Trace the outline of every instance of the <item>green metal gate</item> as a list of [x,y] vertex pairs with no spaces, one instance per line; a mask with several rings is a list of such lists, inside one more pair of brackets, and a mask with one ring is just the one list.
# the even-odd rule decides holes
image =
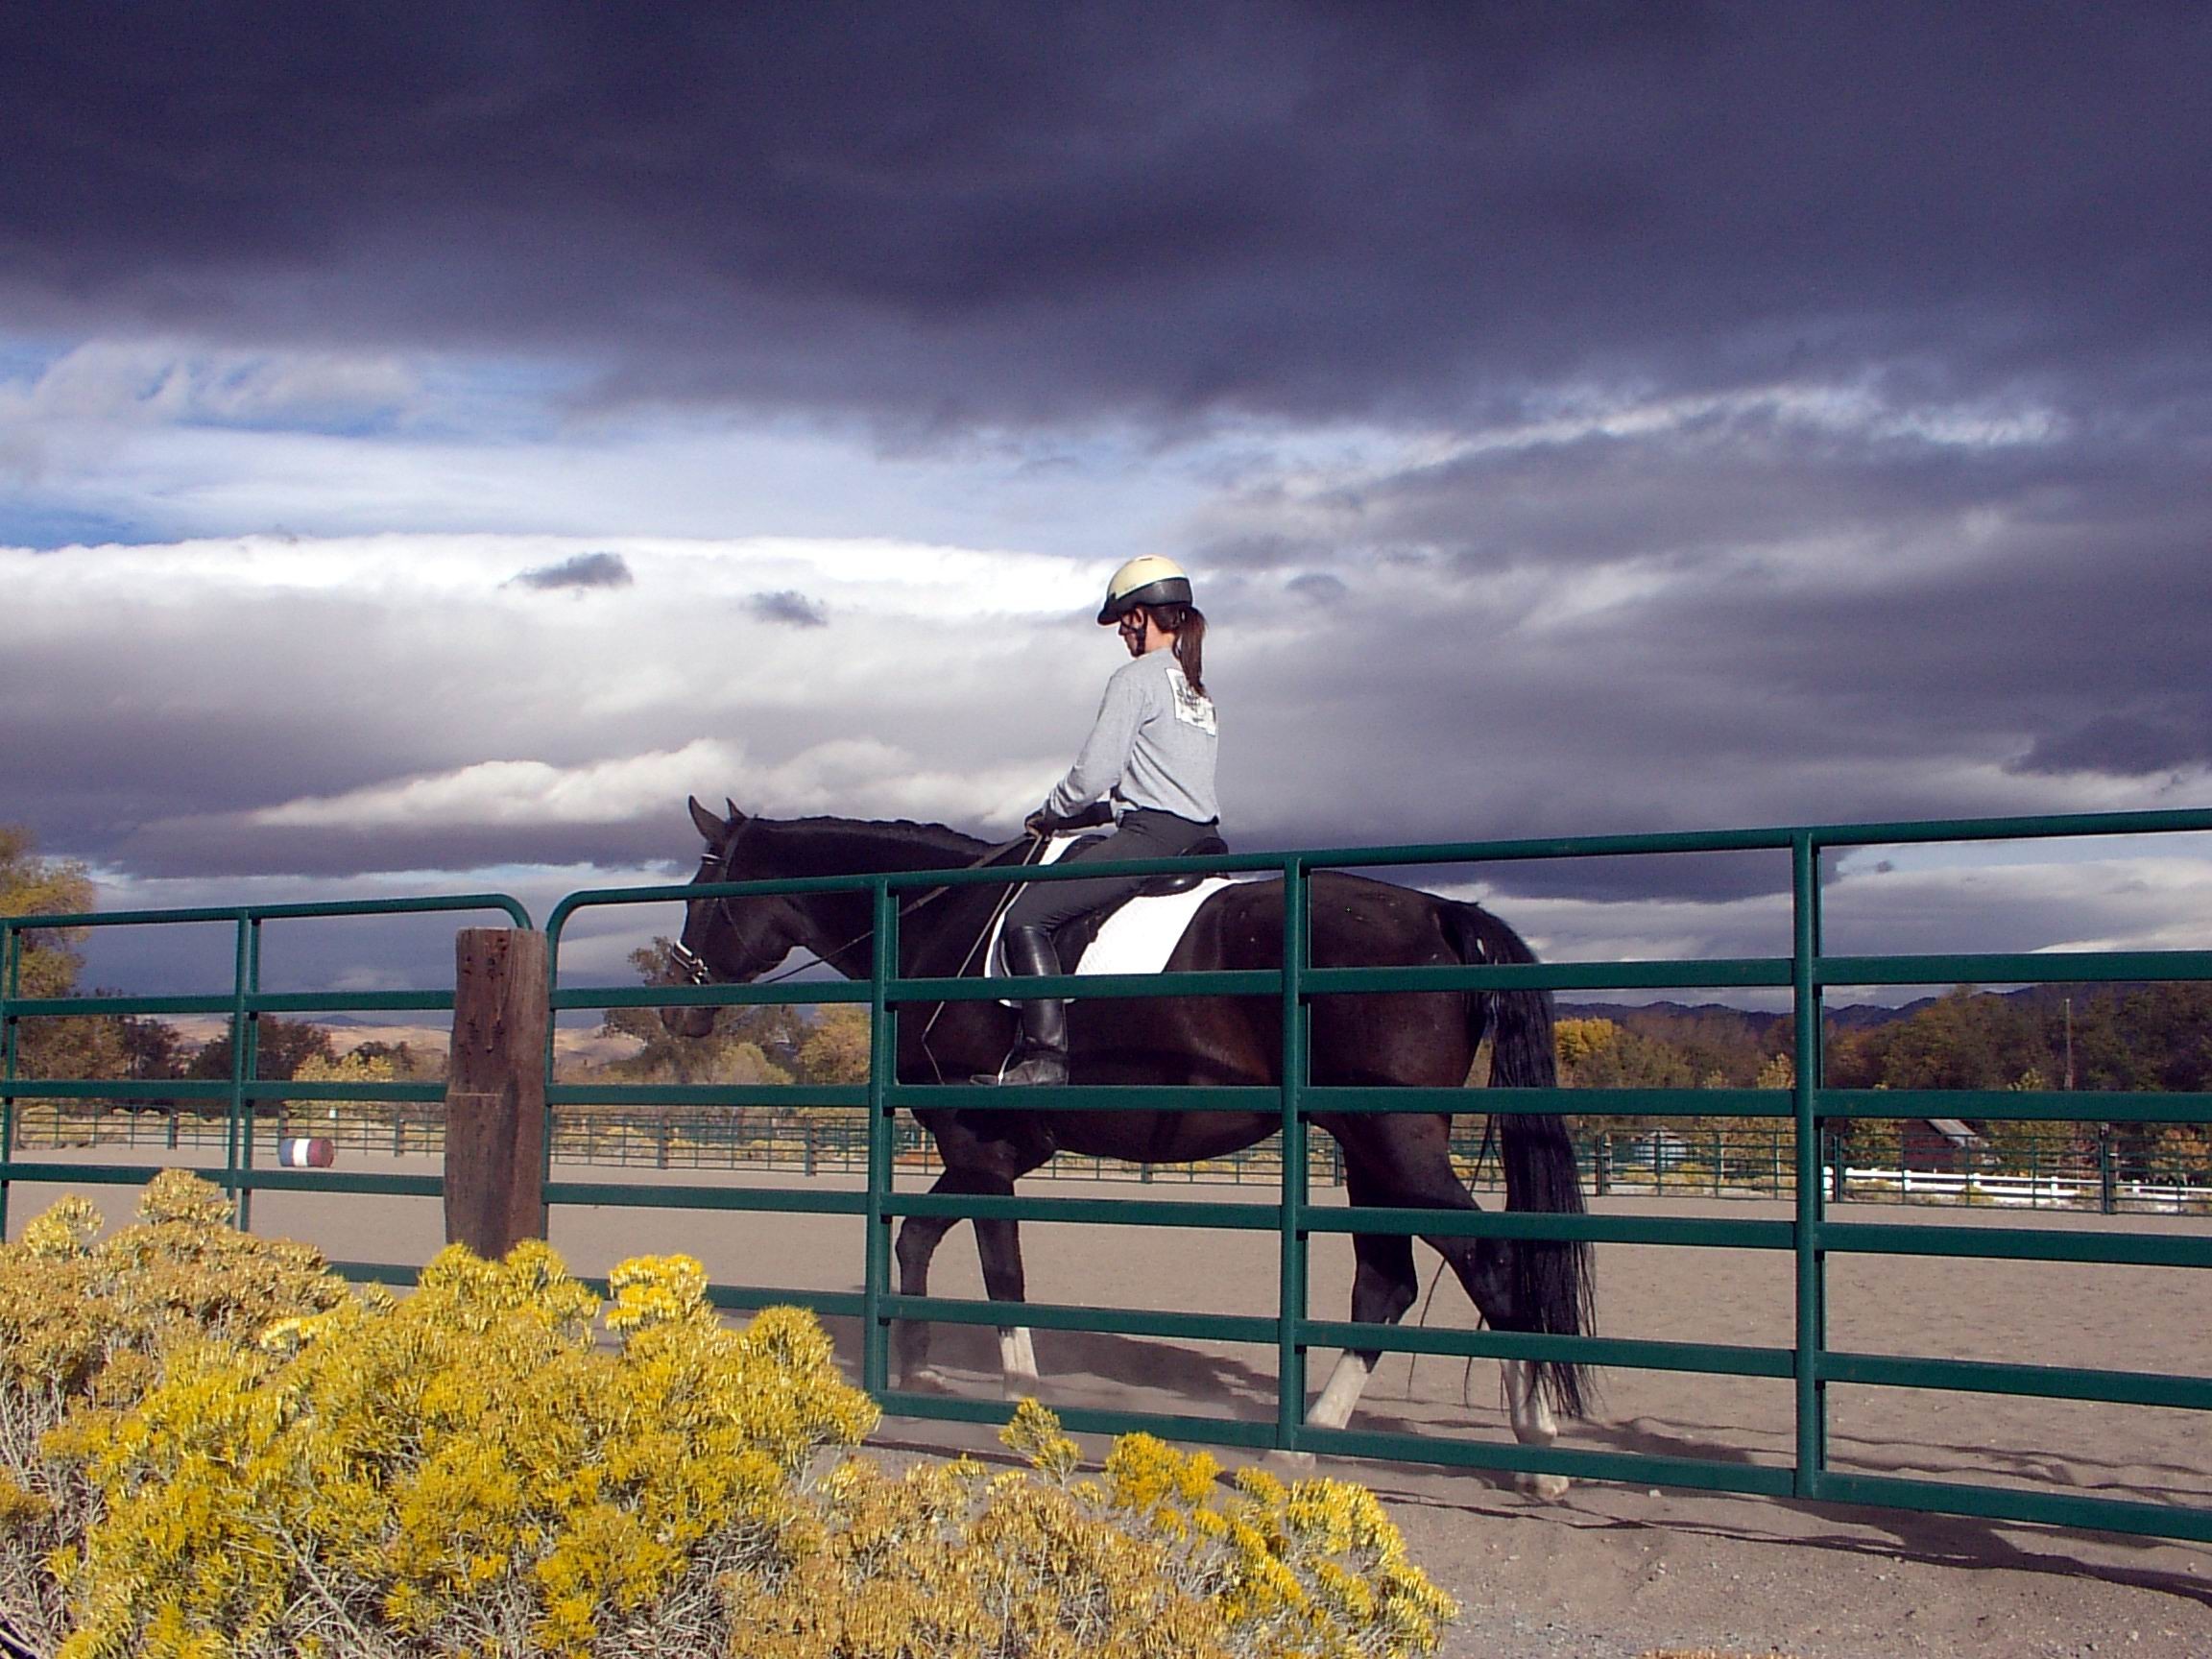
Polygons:
[[[901,894],[938,886],[1071,878],[1109,868],[993,870],[578,892],[550,917],[555,1009],[852,1002],[870,1009],[873,1060],[865,1087],[552,1087],[551,1106],[593,1100],[621,1104],[825,1105],[866,1109],[869,1154],[866,1192],[548,1182],[548,1202],[858,1214],[866,1221],[862,1291],[835,1294],[751,1285],[716,1287],[725,1307],[792,1302],[861,1320],[864,1383],[888,1411],[923,1418],[998,1422],[1009,1407],[892,1389],[887,1363],[893,1320],[1000,1325],[1003,1310],[981,1300],[895,1295],[890,1277],[892,1224],[907,1215],[1275,1231],[1280,1238],[1280,1299],[1272,1313],[1238,1316],[1024,1304],[1021,1321],[1039,1328],[1273,1345],[1278,1355],[1278,1407],[1272,1423],[1076,1408],[1061,1413],[1070,1428],[1203,1441],[1918,1509],[2212,1541],[2212,1508],[1854,1474],[1827,1467],[1828,1388],[1837,1382],[2212,1409],[2212,1377],[2050,1367],[1834,1351],[1824,1339],[1827,1258],[1843,1253],[2212,1267],[2212,1238],[1841,1222],[1827,1217],[1821,1177],[1822,1126],[1834,1120],[1924,1116],[2186,1123],[2212,1120],[2212,1094],[1844,1091],[1820,1085],[1821,1002],[1827,987],[2212,979],[2212,950],[1832,957],[1822,950],[1820,859],[1824,852],[1862,847],[2212,830],[2212,810],[1460,843],[1127,863],[1111,868],[1132,875],[1206,869],[1280,874],[1286,909],[1283,971],[1076,976],[1031,982],[1036,992],[1078,998],[1279,996],[1285,1020],[1282,1087],[1004,1089],[899,1083],[892,1071],[894,1012],[899,1006],[996,998],[1003,987],[971,979],[905,978],[895,972]],[[1791,1222],[1310,1207],[1306,1187],[1308,1124],[1314,1113],[1469,1111],[1479,1106],[1463,1090],[1320,1087],[1308,1078],[1308,1016],[1314,996],[1543,988],[1554,990],[1786,987],[1792,1000],[1797,1079],[1791,1090],[1488,1090],[1478,1103],[1485,1113],[1620,1113],[1781,1119],[1794,1125],[1795,1216]],[[1307,957],[1307,882],[1315,870],[1758,851],[1789,854],[1793,945],[1786,957],[1514,966],[1314,969]],[[1306,1256],[1313,1233],[1466,1235],[1791,1252],[1794,1341],[1777,1348],[1373,1326],[1307,1316]],[[1313,1347],[1576,1362],[1791,1381],[1795,1459],[1791,1467],[1310,1427],[1304,1421],[1307,1352]],[[961,1196],[896,1191],[891,1152],[897,1110],[951,1107],[1280,1112],[1284,1170],[1277,1203]],[[880,949],[868,983],[561,989],[560,934],[580,910],[613,905],[812,891],[868,892]]]
[[[261,985],[263,933],[267,923],[455,912],[501,911],[519,928],[532,925],[527,910],[508,894],[472,895],[0,918],[0,1230],[6,1229],[11,1186],[19,1182],[143,1186],[165,1166],[16,1159],[18,1103],[25,1099],[206,1102],[223,1109],[224,1162],[193,1171],[233,1194],[240,1227],[251,1225],[253,1191],[277,1190],[440,1197],[442,1178],[276,1168],[257,1162],[257,1105],[275,1099],[419,1104],[433,1112],[443,1105],[445,1086],[432,1082],[325,1083],[260,1080],[257,1073],[257,1024],[262,1015],[373,1011],[451,1013],[452,990],[266,992]],[[212,995],[22,997],[21,971],[31,933],[194,924],[228,926],[233,931],[231,988]],[[229,1079],[38,1079],[18,1077],[21,1022],[28,1019],[212,1014],[228,1020],[232,1054]],[[411,1283],[414,1264],[334,1263],[356,1278]]]

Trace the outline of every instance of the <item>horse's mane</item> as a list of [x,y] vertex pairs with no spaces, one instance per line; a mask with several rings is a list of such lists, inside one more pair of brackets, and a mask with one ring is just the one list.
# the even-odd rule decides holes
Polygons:
[[884,853],[896,854],[898,864],[916,870],[967,864],[991,848],[990,843],[937,823],[923,824],[905,820],[874,821],[824,816],[778,820],[758,819],[754,822],[786,847],[796,843],[814,855],[842,862],[854,855],[867,854],[866,862],[852,864],[851,868],[881,867]]

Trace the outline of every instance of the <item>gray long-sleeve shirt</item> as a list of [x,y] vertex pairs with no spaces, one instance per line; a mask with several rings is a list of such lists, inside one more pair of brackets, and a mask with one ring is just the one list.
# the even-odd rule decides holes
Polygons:
[[1109,681],[1096,722],[1074,765],[1046,799],[1046,811],[1067,817],[1107,792],[1117,816],[1129,808],[1153,808],[1204,824],[1219,817],[1214,781],[1217,739],[1216,714],[1211,698],[1192,689],[1170,650],[1161,649],[1138,658],[1118,668]]

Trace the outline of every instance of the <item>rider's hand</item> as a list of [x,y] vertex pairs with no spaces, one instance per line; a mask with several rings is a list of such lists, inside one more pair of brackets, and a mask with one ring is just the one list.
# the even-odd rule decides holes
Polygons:
[[1024,821],[1024,831],[1033,838],[1044,839],[1051,834],[1057,822],[1046,809],[1041,807],[1027,815]]

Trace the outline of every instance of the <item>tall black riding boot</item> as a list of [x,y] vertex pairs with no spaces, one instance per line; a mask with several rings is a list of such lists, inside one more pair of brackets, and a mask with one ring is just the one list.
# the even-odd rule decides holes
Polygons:
[[[976,1075],[975,1082],[1017,1085],[1064,1085],[1069,1079],[1069,1045],[1065,1000],[1056,998],[1033,998],[1020,1004],[1021,1043],[1000,1073]],[[1062,971],[1050,932],[1039,926],[1008,927],[1001,950],[1009,972],[1022,976],[1059,974]]]

